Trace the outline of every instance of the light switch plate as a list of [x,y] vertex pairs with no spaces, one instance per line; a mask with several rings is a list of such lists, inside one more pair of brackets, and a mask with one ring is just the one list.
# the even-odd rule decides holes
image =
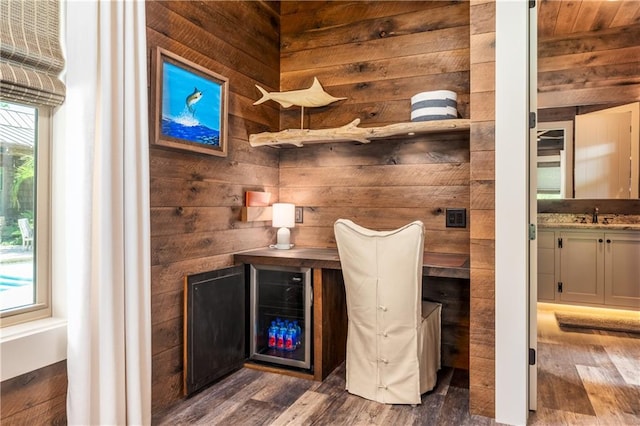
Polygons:
[[303,207],[295,207],[295,223],[303,223]]
[[446,208],[446,227],[453,227],[466,228],[466,209],[462,208]]

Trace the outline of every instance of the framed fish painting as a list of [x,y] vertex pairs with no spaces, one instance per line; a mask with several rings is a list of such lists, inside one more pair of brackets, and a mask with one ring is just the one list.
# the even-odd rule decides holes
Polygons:
[[152,143],[159,146],[186,150],[210,155],[227,156],[227,137],[228,79],[223,76],[161,48],[156,48],[153,64],[153,73],[154,81],[151,98],[155,100],[152,135]]

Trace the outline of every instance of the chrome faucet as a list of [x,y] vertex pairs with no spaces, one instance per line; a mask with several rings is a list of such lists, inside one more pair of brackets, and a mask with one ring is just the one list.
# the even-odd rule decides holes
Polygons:
[[598,222],[598,214],[599,210],[598,207],[595,207],[594,210],[592,217],[592,223],[597,224]]

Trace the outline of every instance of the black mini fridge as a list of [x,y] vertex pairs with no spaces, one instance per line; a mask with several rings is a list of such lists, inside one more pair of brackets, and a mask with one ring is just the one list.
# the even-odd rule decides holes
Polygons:
[[250,359],[275,364],[307,370],[312,370],[311,350],[312,340],[312,276],[310,268],[257,265],[250,265]]

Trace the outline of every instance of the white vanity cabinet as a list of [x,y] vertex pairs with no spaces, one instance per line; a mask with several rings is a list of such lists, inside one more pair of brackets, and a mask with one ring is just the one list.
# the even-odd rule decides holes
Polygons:
[[557,286],[557,299],[561,302],[574,302],[588,304],[604,304],[604,237],[603,233],[594,232],[563,231],[558,233],[558,242],[557,246],[559,265],[559,280]]
[[605,294],[605,304],[609,305],[640,308],[640,232],[633,233],[624,233],[618,234],[604,233],[605,241],[604,258],[605,272],[604,284]]
[[[572,229],[540,230],[538,245],[538,300],[549,302],[580,304],[598,306],[640,309],[640,232],[593,229],[578,230]],[[555,285],[551,294],[551,275]],[[549,242],[553,240],[553,249]]]

